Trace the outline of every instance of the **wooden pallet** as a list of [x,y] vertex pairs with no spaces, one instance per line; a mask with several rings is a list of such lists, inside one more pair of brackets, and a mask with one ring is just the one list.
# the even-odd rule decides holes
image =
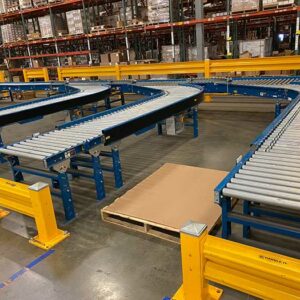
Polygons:
[[275,4],[277,5],[272,5],[263,7],[263,11],[273,10],[278,9],[283,9],[288,8],[295,7],[295,4]]
[[[171,242],[179,244],[180,242],[180,234],[179,230],[166,226],[156,223],[150,222],[137,218],[132,217],[114,212],[109,211],[108,206],[100,210],[102,220],[107,223],[113,224],[119,226],[121,226],[127,229],[132,230],[139,232],[165,240]],[[219,218],[215,224],[214,228],[211,228],[210,232],[216,231],[221,225],[221,218]]]
[[163,225],[150,222],[136,218],[112,212],[107,211],[107,206],[101,210],[101,216],[103,221],[109,223],[124,227],[127,229],[136,231],[165,240],[175,243],[180,244],[180,233],[174,229]]
[[233,11],[232,14],[245,14],[254,13],[259,11],[259,9],[253,9],[251,10],[245,10],[237,11]]

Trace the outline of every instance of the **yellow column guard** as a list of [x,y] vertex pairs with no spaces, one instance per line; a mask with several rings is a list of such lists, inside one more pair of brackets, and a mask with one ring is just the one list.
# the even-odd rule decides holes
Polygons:
[[46,68],[28,69],[23,69],[23,73],[24,81],[29,83],[30,79],[42,79],[46,82],[50,81],[49,80],[49,76],[48,69],[45,67]]
[[[38,235],[28,241],[32,244],[46,250],[51,248],[69,236],[69,233],[58,229],[54,212],[49,186],[47,184],[39,182],[31,186],[3,179],[0,179],[0,206],[34,218],[37,227]],[[0,208],[0,218],[6,216],[8,212]]]
[[219,288],[214,287],[207,282],[212,282],[217,283],[262,299],[283,300],[293,300],[300,299],[300,260],[295,259],[267,251],[244,245],[208,235],[206,225],[191,222],[182,229],[181,234],[181,249],[182,261],[183,283],[181,287],[172,299],[175,300],[212,300],[220,299],[223,291]]

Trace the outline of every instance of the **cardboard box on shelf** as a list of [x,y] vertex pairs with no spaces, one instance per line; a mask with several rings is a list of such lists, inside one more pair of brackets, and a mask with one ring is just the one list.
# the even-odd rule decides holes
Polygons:
[[104,66],[110,65],[110,54],[108,53],[104,53],[106,54],[101,54],[100,57],[100,64]]
[[69,34],[74,35],[78,34],[82,34],[84,33],[84,29],[83,20],[84,19],[83,14],[83,10],[77,9],[78,10],[74,10],[66,12],[67,23],[68,27]]
[[40,29],[42,39],[43,38],[49,38],[53,37],[57,35],[60,36],[66,33],[67,33],[67,27],[66,20],[62,17],[58,15],[54,15],[53,17],[54,21],[52,25],[50,15],[45,15],[47,16],[40,17],[38,18]]
[[240,58],[252,58],[252,53],[249,52],[249,51],[245,51],[240,54]]
[[114,53],[110,53],[110,61],[112,65],[114,65],[118,63],[126,61],[126,57],[124,52],[112,52]]
[[44,65],[43,61],[40,57],[40,59],[32,59],[32,64],[33,68],[37,68],[45,66]]

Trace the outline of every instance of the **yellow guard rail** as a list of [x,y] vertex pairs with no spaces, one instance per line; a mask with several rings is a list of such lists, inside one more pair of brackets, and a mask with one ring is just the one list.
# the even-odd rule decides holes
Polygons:
[[49,80],[49,76],[48,69],[46,68],[37,68],[31,69],[27,68],[29,69],[23,69],[23,74],[24,80],[25,82],[29,82],[32,79],[42,79],[46,82],[50,81]]
[[213,75],[216,76],[220,73],[242,72],[251,71],[274,71],[289,70],[291,71],[300,70],[300,56],[282,56],[278,57],[255,58],[214,60],[197,61],[189,62],[167,63],[140,64],[130,65],[100,66],[81,67],[79,66],[71,67],[65,67],[57,68],[58,80],[62,81],[66,78],[99,77],[113,77],[117,80],[125,79],[129,76],[156,75],[172,75],[197,74],[201,73],[205,75],[205,78],[209,78]]
[[[46,250],[51,248],[69,236],[69,233],[58,229],[54,212],[49,186],[47,184],[39,182],[31,186],[3,179],[0,178],[0,206],[7,209],[26,215],[35,219],[38,235],[28,241],[32,244]],[[4,217],[9,213],[1,208],[0,211],[0,218]]]
[[214,300],[221,299],[222,293],[222,289],[210,285],[209,282],[217,283],[262,299],[283,300],[293,300],[300,299],[300,260],[295,259],[267,251],[244,245],[208,235],[206,225],[199,224],[191,222],[181,230],[181,251],[182,261],[183,283],[181,287],[172,299],[175,300]]

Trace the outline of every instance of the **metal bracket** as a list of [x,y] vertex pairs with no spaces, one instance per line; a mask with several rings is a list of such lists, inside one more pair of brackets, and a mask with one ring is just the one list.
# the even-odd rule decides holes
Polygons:
[[65,160],[59,163],[58,163],[52,167],[54,171],[58,172],[59,173],[65,173],[70,166],[70,159],[66,160]]
[[94,157],[98,157],[100,155],[101,151],[101,145],[99,145],[93,148],[88,151],[90,155],[92,155]]

